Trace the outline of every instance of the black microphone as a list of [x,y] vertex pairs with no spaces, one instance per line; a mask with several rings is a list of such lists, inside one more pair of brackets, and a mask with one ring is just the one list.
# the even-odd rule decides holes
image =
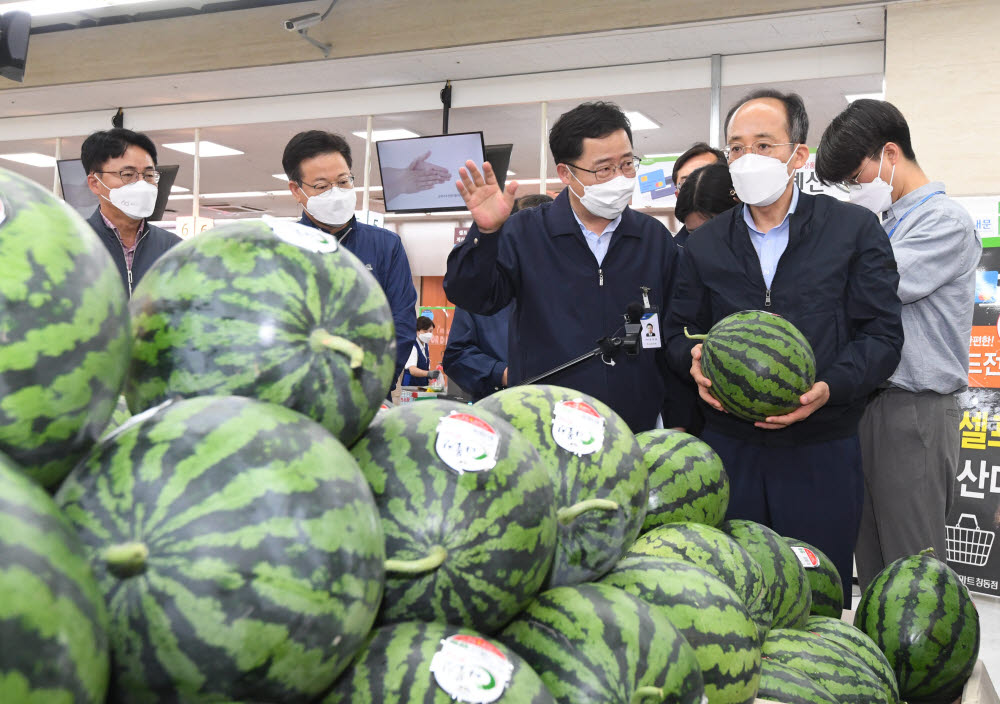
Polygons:
[[638,354],[639,341],[641,332],[641,318],[643,311],[643,306],[638,302],[631,302],[626,306],[625,321],[625,336],[623,342],[623,346],[627,355],[632,356]]
[[627,323],[640,323],[643,310],[643,307],[641,303],[634,301],[627,305],[625,317]]

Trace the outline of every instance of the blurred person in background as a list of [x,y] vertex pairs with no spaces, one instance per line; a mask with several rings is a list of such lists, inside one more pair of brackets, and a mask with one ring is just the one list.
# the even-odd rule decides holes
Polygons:
[[684,226],[689,234],[712,218],[740,204],[734,188],[728,165],[714,163],[694,170],[687,178],[685,188],[679,192],[675,209],[675,216]]
[[439,370],[430,370],[429,350],[428,346],[432,338],[435,325],[433,320],[425,316],[419,316],[416,320],[416,339],[405,365],[401,383],[402,386],[425,386],[440,375]]
[[[721,151],[713,148],[705,142],[697,142],[676,159],[672,171],[672,180],[677,191],[678,199],[682,187],[693,172],[698,169],[716,163],[726,165],[726,159]],[[682,227],[674,237],[676,244],[681,247],[685,246],[689,233],[689,228],[683,224],[683,220],[678,218],[682,223]]]

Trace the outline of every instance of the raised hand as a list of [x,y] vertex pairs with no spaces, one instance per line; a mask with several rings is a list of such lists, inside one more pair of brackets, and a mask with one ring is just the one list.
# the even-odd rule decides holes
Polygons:
[[461,180],[456,181],[456,186],[480,232],[486,234],[499,230],[510,214],[513,207],[518,186],[516,181],[507,182],[505,190],[500,189],[494,172],[489,162],[484,162],[482,174],[473,161],[469,160],[464,168],[459,169]]

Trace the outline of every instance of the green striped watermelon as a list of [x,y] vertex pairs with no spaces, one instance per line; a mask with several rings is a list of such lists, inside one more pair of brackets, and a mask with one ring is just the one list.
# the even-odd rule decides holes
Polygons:
[[0,702],[7,704],[103,704],[109,679],[108,615],[92,571],[74,531],[47,493],[27,478],[16,465],[0,455]]
[[173,402],[134,418],[100,444],[67,478],[56,497],[81,537],[110,611],[113,669],[110,702],[243,701],[309,702],[321,695],[348,664],[372,626],[382,593],[385,554],[378,513],[368,486],[348,451],[321,426],[286,408],[241,397],[206,397]]
[[469,702],[494,702],[514,704],[554,704],[555,700],[539,677],[521,657],[501,643],[486,638],[470,630],[440,623],[401,622],[374,629],[350,667],[339,679],[321,704],[450,704],[454,701]]
[[559,704],[661,702],[665,704],[703,704],[704,688],[699,664],[691,647],[662,612],[620,589],[602,584],[582,584],[570,587],[558,587],[542,593],[500,633],[500,639],[521,656],[538,674]]
[[931,553],[899,558],[886,567],[865,590],[856,612],[854,624],[875,642],[893,668],[902,699],[952,700],[959,695],[978,658],[980,639],[980,626],[978,613],[968,591],[953,570]]
[[627,556],[647,556],[678,559],[702,568],[718,578],[735,592],[747,608],[758,629],[760,643],[770,626],[772,619],[769,600],[765,592],[765,583],[761,567],[736,541],[720,530],[702,524],[692,523],[677,523],[660,526],[639,537],[627,552]]
[[606,405],[577,391],[555,386],[538,385],[509,388],[481,400],[475,406],[495,413],[509,422],[536,448],[550,473],[554,484],[559,523],[558,546],[548,586],[569,585],[597,579],[615,565],[638,534],[643,523],[647,496],[647,474],[642,452],[627,424]]
[[842,647],[862,660],[885,684],[890,691],[894,700],[899,700],[899,690],[895,675],[886,657],[872,640],[858,628],[840,619],[822,616],[810,616],[803,629]]
[[729,413],[748,421],[761,421],[770,416],[782,415],[800,407],[800,396],[811,388],[815,380],[815,357],[809,342],[791,322],[777,315],[763,311],[750,310],[731,314],[713,325],[707,335],[688,335],[692,339],[703,340],[701,363],[702,372],[712,383],[710,391]]
[[749,553],[760,565],[764,576],[765,588],[771,607],[773,628],[802,628],[810,613],[811,603],[811,590],[805,570],[794,553],[781,536],[771,529],[755,522],[746,520],[731,520],[721,524],[720,529],[727,533]]
[[0,451],[15,461],[23,471],[46,487],[54,488],[95,443],[108,422],[125,380],[131,341],[126,295],[117,268],[100,239],[78,214],[35,183],[0,168],[0,417]]
[[843,585],[840,575],[830,559],[818,549],[802,541],[785,537],[786,542],[796,555],[805,570],[812,597],[811,614],[840,619],[843,613],[845,603]]
[[693,648],[701,669],[709,704],[751,704],[757,691],[761,661],[757,629],[743,603],[733,591],[713,575],[693,565],[679,560],[648,557],[633,557],[622,560],[601,582],[621,589],[662,610]]
[[642,531],[646,532],[656,526],[676,522],[695,522],[716,526],[724,520],[729,500],[729,481],[718,454],[707,444],[695,437],[683,432],[667,429],[661,429],[637,433],[636,439],[643,452],[649,476],[649,487],[647,509]]
[[832,695],[839,704],[897,704],[888,688],[877,675],[870,670],[861,659],[819,636],[804,631],[789,629],[772,629],[765,640],[762,652],[763,656],[808,674],[811,679]]
[[762,663],[758,695],[760,699],[788,704],[841,704],[828,691],[808,677],[803,671],[791,668],[765,656]]
[[120,396],[117,402],[107,426],[102,434],[101,439],[102,440],[112,433],[120,426],[130,419],[132,415],[127,406],[127,401],[124,396]]
[[131,303],[135,339],[126,393],[132,411],[146,409],[170,398],[217,394],[246,396],[290,407],[321,423],[348,447],[354,442],[374,416],[391,385],[395,362],[394,324],[383,290],[364,265],[325,232],[291,223],[240,222],[220,226],[183,242],[160,258],[135,288]]
[[552,483],[535,449],[507,423],[490,412],[449,401],[435,400],[400,405],[379,416],[351,451],[372,488],[381,515],[388,556],[386,590],[379,618],[380,623],[408,620],[442,621],[466,626],[488,634],[502,627],[539,592],[550,568],[556,548],[556,523]]

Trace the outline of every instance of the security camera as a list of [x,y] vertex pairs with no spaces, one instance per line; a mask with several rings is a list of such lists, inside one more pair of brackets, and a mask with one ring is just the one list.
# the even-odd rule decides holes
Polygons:
[[291,31],[301,31],[313,26],[321,22],[322,18],[319,13],[311,13],[306,15],[284,20],[283,25],[284,29]]

